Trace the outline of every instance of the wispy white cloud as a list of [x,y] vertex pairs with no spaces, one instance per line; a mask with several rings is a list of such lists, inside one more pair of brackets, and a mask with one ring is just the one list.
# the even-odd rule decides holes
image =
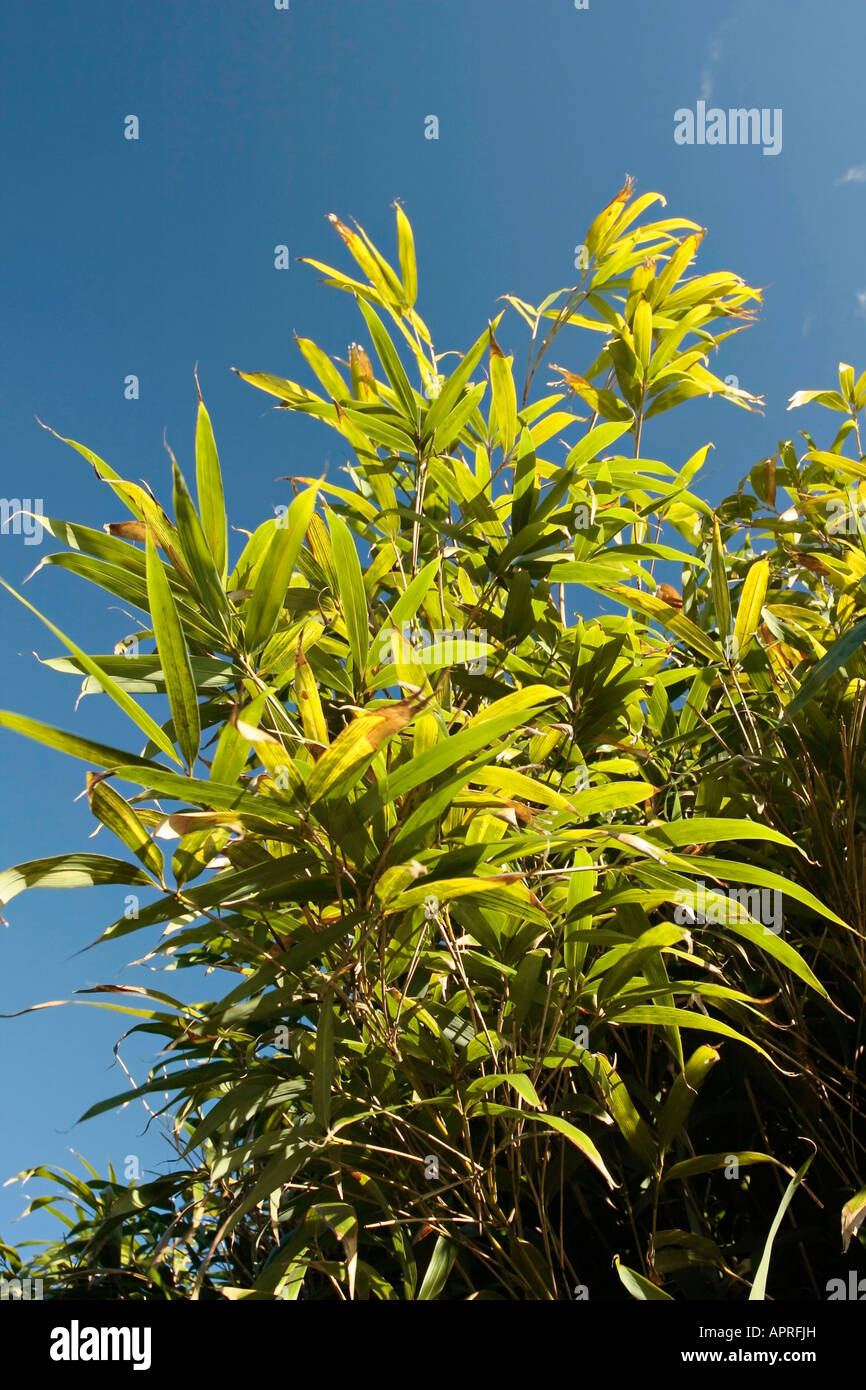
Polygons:
[[701,70],[700,85],[700,98],[707,102],[711,100],[714,90],[715,83],[712,68],[722,58],[723,48],[720,34],[716,34],[710,38],[707,48],[707,65]]
[[836,181],[837,184],[862,183],[866,182],[866,164],[863,164],[849,167],[844,174],[839,177]]
[[857,312],[862,316],[866,316],[866,290],[856,291],[856,298],[858,307]]

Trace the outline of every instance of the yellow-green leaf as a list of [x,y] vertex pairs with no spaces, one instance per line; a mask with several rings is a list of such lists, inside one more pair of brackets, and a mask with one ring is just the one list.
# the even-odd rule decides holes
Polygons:
[[410,222],[400,205],[395,203],[397,217],[398,251],[406,303],[411,309],[417,298],[417,269],[413,234]]
[[156,642],[165,680],[176,740],[191,773],[198,753],[200,741],[200,719],[195,684],[190,661],[190,656],[166,573],[155,547],[152,534],[148,533],[146,564],[148,597]]
[[512,372],[513,358],[504,356],[495,339],[491,327],[490,334],[490,375],[494,409],[500,436],[500,442],[503,452],[507,454],[513,446],[517,432],[517,397]]
[[202,527],[220,583],[224,585],[227,573],[228,542],[227,522],[221,473],[216,444],[209,415],[199,394],[195,443],[197,488]]
[[276,626],[316,502],[317,489],[314,485],[294,499],[281,523],[275,523],[267,551],[257,572],[245,619],[245,636],[247,648],[250,652],[256,651],[268,641]]
[[147,736],[151,741],[176,763],[180,761],[170,740],[160,726],[89,656],[85,653],[5,581],[0,578],[0,583],[50,630],[80,662],[84,670],[98,682],[101,688],[133,721]]
[[752,643],[761,621],[762,610],[767,591],[769,578],[769,560],[761,559],[756,561],[750,566],[743,585],[734,628],[735,648],[740,661]]

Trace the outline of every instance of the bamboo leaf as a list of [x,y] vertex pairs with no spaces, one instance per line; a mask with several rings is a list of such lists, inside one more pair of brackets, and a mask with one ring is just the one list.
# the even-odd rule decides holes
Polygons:
[[770,569],[768,559],[759,559],[750,566],[743,585],[734,629],[735,647],[739,661],[743,658],[751,645],[761,623],[762,610],[768,587]]
[[0,725],[55,750],[103,768],[137,765],[143,768],[159,769],[160,765],[143,758],[137,758],[126,751],[107,746],[12,712],[0,710]]
[[105,781],[88,774],[88,798],[93,814],[125,843],[160,882],[164,880],[164,864],[162,855],[136,814],[124,799]]
[[714,1048],[705,1045],[698,1048],[687,1061],[684,1071],[677,1075],[663,1105],[658,1125],[659,1142],[662,1149],[667,1149],[683,1128],[701,1086],[709,1074],[709,1070],[720,1061],[720,1053]]
[[444,1288],[457,1255],[457,1246],[444,1235],[439,1235],[417,1296],[417,1301],[431,1301],[436,1300]]
[[620,1280],[633,1298],[643,1301],[673,1301],[670,1295],[642,1275],[637,1273],[621,1263],[620,1257],[616,1255],[614,1261]]
[[599,1152],[590,1137],[570,1122],[559,1116],[548,1114],[531,1117],[561,1133],[584,1154],[605,1179],[611,1189],[617,1188],[618,1184],[614,1180],[608,1170]]
[[110,884],[119,884],[157,888],[159,884],[141,868],[114,858],[89,854],[70,854],[28,861],[0,873],[0,908],[4,907],[16,896],[27,889],[36,888],[62,889]]
[[285,525],[274,523],[270,541],[255,578],[252,596],[246,610],[244,630],[247,650],[255,653],[268,641],[276,627],[316,502],[317,488],[313,486],[303,492],[291,503],[285,518]]
[[167,578],[150,533],[148,534],[146,557],[148,595],[159,656],[166,682],[166,689],[177,741],[191,774],[198,754],[201,734],[198,702],[188,649]]
[[333,546],[334,562],[340,587],[339,600],[343,611],[354,664],[361,683],[365,678],[369,654],[369,621],[367,600],[360,561],[352,535],[344,520],[330,512],[329,527]]
[[490,334],[490,376],[495,415],[499,429],[500,443],[504,455],[511,452],[517,433],[517,400],[512,371],[513,358],[506,358],[496,341],[491,327]]
[[229,609],[223,585],[224,577],[219,572],[185,481],[177,465],[173,461],[174,509],[178,532],[185,559],[206,612],[215,624],[229,631]]
[[724,553],[718,520],[714,519],[713,539],[711,553],[711,581],[717,627],[723,639],[731,634],[731,609]]
[[180,761],[170,740],[160,727],[121,687],[100,668],[96,662],[79,648],[33,606],[13,589],[6,581],[0,579],[0,583],[50,630],[78,660],[85,671],[96,679],[102,689],[132,720],[147,736],[150,740],[176,763]]
[[202,527],[220,584],[224,585],[227,573],[228,535],[222,479],[218,455],[210,418],[199,391],[195,444],[197,488]]
[[317,1120],[327,1130],[330,1124],[332,1092],[335,1065],[334,1046],[335,1015],[333,989],[325,988],[318,1010],[316,1033],[312,1091],[314,1112]]
[[815,1156],[816,1149],[798,1170],[786,1189],[770,1229],[768,1236],[749,1296],[749,1301],[761,1301],[766,1299],[766,1289],[773,1244],[785,1214],[796,1191],[803,1180]]
[[395,203],[398,235],[398,253],[401,270],[405,300],[410,308],[414,306],[417,298],[417,268],[413,232],[408,218],[400,205]]
[[864,1187],[846,1203],[842,1210],[842,1231],[843,1253],[847,1253],[851,1240],[856,1237],[861,1226],[866,1216],[866,1187]]
[[803,681],[796,695],[786,707],[783,717],[786,721],[793,720],[820,691],[835,673],[849,661],[866,640],[866,617],[855,623],[852,627],[835,641],[824,656],[813,666]]
[[329,794],[345,793],[359,778],[383,742],[405,727],[411,720],[417,708],[417,702],[402,701],[359,715],[336,738],[318,760],[307,782],[306,794],[311,805]]

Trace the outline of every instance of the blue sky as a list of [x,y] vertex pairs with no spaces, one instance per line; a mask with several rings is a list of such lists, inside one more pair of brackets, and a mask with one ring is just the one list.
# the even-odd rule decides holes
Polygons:
[[[710,438],[715,444],[704,486],[713,502],[796,428],[827,428],[807,412],[785,414],[793,390],[834,384],[839,359],[866,369],[866,268],[861,257],[866,196],[862,61],[866,24],[863,0],[731,0],[724,4],[593,0],[581,11],[569,0],[316,0],[191,0],[119,5],[116,0],[57,0],[8,8],[3,21],[0,212],[3,266],[0,310],[0,495],[41,500],[44,514],[96,525],[123,518],[81,458],[38,427],[35,415],[167,498],[170,472],[162,435],[191,472],[196,364],[220,448],[232,524],[251,529],[290,495],[279,475],[335,473],[343,460],[332,433],[279,411],[229,372],[232,366],[307,379],[291,334],[306,334],[339,356],[360,333],[352,301],[322,287],[297,255],[346,264],[326,214],[355,217],[386,252],[393,251],[393,199],[400,197],[414,226],[420,267],[420,308],[440,349],[468,347],[508,291],[534,302],[574,280],[574,253],[590,220],[632,173],[640,191],[664,192],[669,208],[708,227],[699,268],[734,270],[767,291],[760,324],[725,344],[716,369],[768,400],[763,418],[714,401],[694,403],[657,423],[643,451],[676,465]],[[0,1021],[0,1180],[36,1162],[74,1166],[68,1149],[80,1149],[98,1169],[135,1153],[146,1171],[168,1154],[140,1106],[75,1128],[86,1106],[125,1085],[111,1048],[126,1024],[122,1015],[75,1006]],[[0,1012],[10,1012],[96,982],[143,981],[122,965],[152,943],[148,934],[77,956],[123,909],[123,889],[22,894],[9,905],[0,935]],[[0,867],[77,848],[114,852],[105,833],[92,845],[80,765],[0,731],[4,792],[0,817]],[[96,697],[73,709],[79,683],[40,667],[33,657],[60,654],[52,636],[5,593],[0,598],[5,663],[2,706],[131,747],[123,722]],[[47,566],[26,586],[29,599],[90,651],[107,651],[132,627],[101,593]],[[712,106],[782,109],[782,151],[774,158],[757,147],[675,144],[674,112],[704,99]],[[17,588],[50,547],[0,534],[0,574]],[[45,1230],[46,1217],[15,1226],[23,1196],[0,1187],[0,1237],[14,1242]],[[498,337],[509,351],[523,348],[523,323],[509,314]],[[592,356],[578,339],[556,359],[579,370]],[[146,1070],[147,1050],[130,1044],[122,1056],[139,1081]],[[274,269],[275,245],[289,245],[292,269]],[[124,117],[139,116],[140,140],[124,140]],[[127,375],[139,376],[140,400],[123,398]],[[425,117],[439,116],[439,140],[424,139]]]

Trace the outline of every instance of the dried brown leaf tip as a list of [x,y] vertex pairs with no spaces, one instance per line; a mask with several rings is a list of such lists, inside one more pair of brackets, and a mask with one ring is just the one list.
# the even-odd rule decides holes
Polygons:
[[660,599],[671,607],[677,609],[681,609],[683,605],[683,601],[679,592],[671,585],[667,583],[661,583],[656,590],[656,597]]
[[147,524],[137,521],[125,521],[117,523],[106,523],[104,529],[111,535],[122,539],[146,543],[147,535]]

